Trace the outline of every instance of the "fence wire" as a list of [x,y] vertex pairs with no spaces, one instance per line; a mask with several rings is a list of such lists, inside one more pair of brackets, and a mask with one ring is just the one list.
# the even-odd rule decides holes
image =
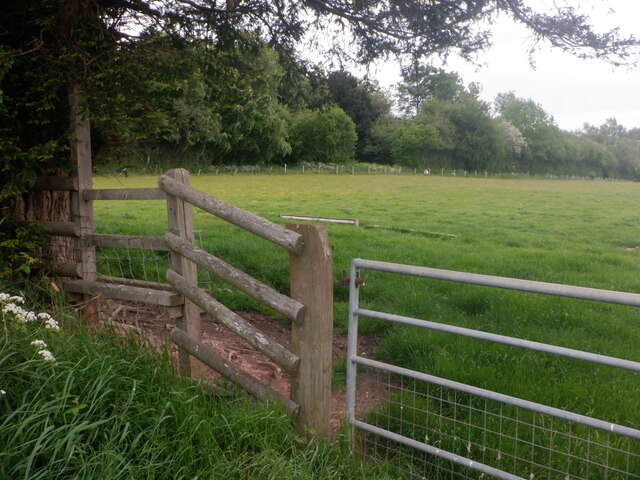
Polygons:
[[[640,441],[531,411],[434,384],[377,370],[373,376],[379,390],[387,392],[386,402],[360,420],[370,425],[498,469],[524,479],[597,480],[623,480],[640,479]],[[492,478],[491,476],[369,432],[357,430],[357,439],[354,444],[360,455],[377,459],[383,456],[403,478],[435,480]]]

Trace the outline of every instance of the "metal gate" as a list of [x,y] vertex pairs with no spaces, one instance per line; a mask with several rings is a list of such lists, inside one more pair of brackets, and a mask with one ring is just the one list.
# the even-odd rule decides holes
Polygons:
[[[640,294],[634,294],[389,263],[354,258],[352,262],[349,308],[349,333],[347,365],[347,420],[352,428],[352,445],[362,454],[376,458],[384,456],[403,477],[429,480],[494,478],[505,479],[590,479],[640,479],[640,430],[431,375],[361,356],[357,353],[358,317],[365,317],[457,335],[636,372],[640,372],[640,363],[562,347],[429,321],[360,308],[355,280],[362,269],[492,287],[640,307]],[[359,367],[380,374],[388,391],[387,402],[365,418],[356,418],[357,371]],[[635,427],[640,419],[634,419]]]

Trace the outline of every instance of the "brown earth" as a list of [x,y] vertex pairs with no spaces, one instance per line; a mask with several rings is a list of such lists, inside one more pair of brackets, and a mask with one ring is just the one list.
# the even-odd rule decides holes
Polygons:
[[[285,396],[289,396],[290,378],[279,366],[263,355],[251,349],[249,345],[227,328],[212,321],[208,315],[202,313],[202,341],[218,353]],[[100,308],[100,317],[120,331],[134,331],[141,334],[157,347],[168,344],[176,356],[176,349],[167,336],[175,326],[174,320],[169,318],[163,308],[145,304],[125,302],[104,302]],[[366,373],[358,373],[358,382],[356,392],[356,416],[369,411],[384,400],[387,395],[386,388]],[[291,332],[284,320],[279,320],[257,312],[236,312],[255,327],[275,340],[286,348],[290,347]],[[344,385],[333,389],[330,422],[330,432],[335,435],[345,416],[346,400]],[[221,379],[220,375],[202,363],[193,359],[193,376],[217,384]],[[333,354],[334,364],[346,355],[347,337],[346,333],[335,333],[333,344]],[[372,356],[376,348],[376,336],[359,335],[358,354],[365,356]]]

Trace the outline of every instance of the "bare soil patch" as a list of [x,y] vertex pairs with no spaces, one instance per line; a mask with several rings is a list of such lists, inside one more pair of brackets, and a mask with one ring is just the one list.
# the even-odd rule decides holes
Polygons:
[[[290,378],[279,366],[263,355],[255,351],[239,337],[225,327],[215,322],[206,314],[202,314],[202,342],[209,345],[212,349],[283,395],[289,396],[290,386]],[[126,302],[111,302],[101,304],[100,318],[107,319],[117,331],[134,331],[139,333],[157,347],[168,345],[173,354],[177,355],[175,347],[168,338],[169,333],[175,326],[175,321],[167,316],[163,308],[145,304]],[[254,326],[284,346],[290,348],[291,331],[286,321],[278,319],[256,312],[243,311],[237,313]],[[359,373],[356,403],[356,414],[359,415],[372,409],[386,398],[387,390],[366,373]],[[346,407],[345,387],[343,385],[337,388],[333,387],[330,426],[331,433],[335,434],[344,420]],[[200,362],[193,359],[193,376],[214,383],[224,380],[216,372]],[[334,364],[347,354],[347,333],[335,333],[333,344],[333,356]],[[375,336],[359,335],[359,354],[372,356],[376,348],[377,340]]]

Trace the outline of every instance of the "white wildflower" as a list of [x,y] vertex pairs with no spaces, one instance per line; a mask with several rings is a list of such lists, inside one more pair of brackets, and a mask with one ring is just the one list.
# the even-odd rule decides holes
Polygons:
[[38,318],[42,320],[44,320],[44,324],[45,328],[49,329],[56,330],[56,331],[60,329],[59,325],[57,321],[51,317],[51,315],[45,312],[38,314]]
[[7,394],[6,393],[6,391],[2,389],[0,389],[0,396],[3,395]]
[[50,362],[55,362],[56,359],[55,358],[50,351],[43,349],[44,350],[39,350],[38,353],[39,354],[43,357],[43,360]]
[[34,346],[46,348],[47,346],[47,344],[42,340],[35,340],[31,342],[31,345],[35,345]]
[[0,303],[6,304],[7,303],[19,303],[23,304],[25,302],[23,297],[19,296],[12,296],[6,293],[0,293]]
[[45,328],[50,329],[57,331],[60,329],[59,325],[57,321],[53,319],[47,319],[49,320],[45,321]]

